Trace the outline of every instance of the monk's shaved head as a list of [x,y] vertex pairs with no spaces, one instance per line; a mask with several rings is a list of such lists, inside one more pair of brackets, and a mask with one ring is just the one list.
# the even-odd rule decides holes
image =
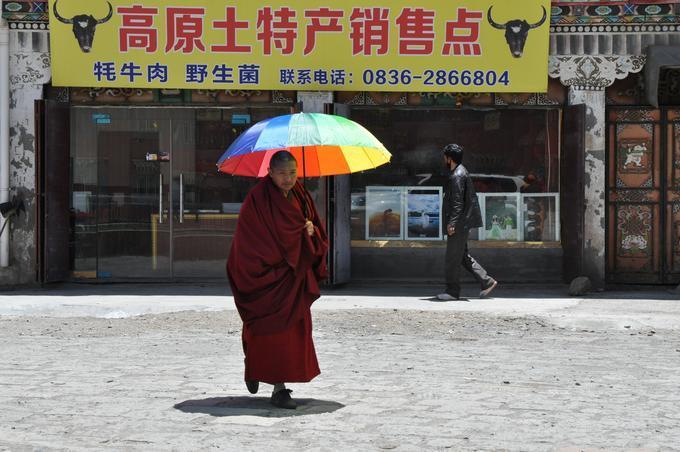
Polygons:
[[287,151],[283,150],[275,153],[272,157],[270,161],[270,165],[269,165],[271,169],[275,169],[287,166],[290,162],[294,162],[297,166],[297,161],[293,155]]
[[268,170],[269,175],[276,186],[287,196],[288,192],[294,187],[297,179],[297,162],[294,156],[288,151],[283,150],[275,153],[271,158]]

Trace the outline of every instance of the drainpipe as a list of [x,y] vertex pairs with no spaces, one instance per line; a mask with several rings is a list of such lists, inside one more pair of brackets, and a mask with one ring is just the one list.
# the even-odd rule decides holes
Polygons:
[[[10,161],[9,156],[9,27],[5,20],[0,18],[0,203],[9,201],[9,177],[10,173],[9,164]],[[9,228],[5,228],[0,239],[0,267],[9,267]]]

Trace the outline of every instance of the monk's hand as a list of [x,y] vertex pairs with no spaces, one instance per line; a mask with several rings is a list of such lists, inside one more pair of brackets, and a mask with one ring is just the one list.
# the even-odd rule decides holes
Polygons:
[[455,234],[455,227],[451,225],[448,225],[447,228],[447,233],[450,237],[451,236]]
[[311,220],[307,220],[305,224],[306,229],[309,236],[313,236],[314,234],[314,225]]

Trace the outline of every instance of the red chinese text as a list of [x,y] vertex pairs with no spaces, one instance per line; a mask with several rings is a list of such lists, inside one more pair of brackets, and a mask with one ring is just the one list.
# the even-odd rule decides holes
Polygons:
[[484,14],[480,11],[469,11],[465,8],[457,8],[457,21],[447,21],[446,26],[446,34],[445,41],[442,52],[443,55],[453,55],[457,56],[464,55],[472,55],[477,56],[481,55],[481,46],[479,42],[479,28]]
[[396,20],[399,33],[399,53],[402,55],[432,55],[435,35],[434,29],[435,11],[425,10],[422,8],[404,8]]
[[165,52],[181,50],[182,53],[192,53],[195,48],[205,53],[205,47],[202,41],[205,8],[169,7],[167,10],[167,40]]
[[148,53],[152,53],[156,51],[158,47],[158,33],[157,29],[153,27],[154,18],[158,13],[158,8],[152,7],[144,7],[141,5],[134,5],[130,7],[117,7],[117,13],[122,17],[122,25],[119,31],[119,47],[121,52],[126,52],[130,49],[143,49]]
[[377,55],[383,55],[387,53],[389,49],[389,9],[385,8],[354,8],[350,16],[350,22],[351,30],[350,37],[352,41],[353,51],[353,55],[361,54],[366,55],[373,55],[373,50],[375,47]]
[[[305,17],[311,20],[306,29],[306,45],[304,51],[304,55],[308,55],[315,49],[316,43],[316,34],[322,32],[343,32],[343,25],[338,22],[344,16],[344,12],[341,10],[331,10],[328,8],[321,8],[317,10],[305,10]],[[323,19],[325,23],[321,23]]]
[[222,45],[214,45],[210,47],[213,52],[238,53],[251,53],[251,46],[247,45],[241,45],[237,44],[237,38],[238,30],[248,29],[249,25],[248,21],[238,21],[236,17],[236,7],[226,7],[226,17],[224,21],[213,21],[213,27],[216,29],[224,29],[226,42]]
[[257,35],[257,39],[263,42],[263,53],[270,56],[272,52],[272,41],[276,48],[280,50],[282,55],[288,55],[293,53],[294,49],[294,45],[297,38],[297,23],[293,20],[296,16],[296,12],[286,7],[280,9],[273,12],[271,7],[266,7],[258,11],[258,16],[257,27],[259,31]]

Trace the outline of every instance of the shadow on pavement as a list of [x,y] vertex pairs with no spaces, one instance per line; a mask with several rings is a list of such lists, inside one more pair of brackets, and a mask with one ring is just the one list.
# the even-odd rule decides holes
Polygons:
[[[76,283],[66,283],[49,285],[39,288],[0,289],[0,295],[47,296],[79,297],[86,296],[123,296],[146,297],[158,296],[181,297],[195,296],[204,297],[214,297],[231,296],[231,291],[227,280],[218,282],[192,283],[110,283],[106,284]],[[434,297],[444,289],[443,283],[412,283],[400,281],[383,281],[372,283],[358,281],[335,287],[322,287],[322,295],[332,297],[355,296],[368,296],[376,298],[387,297],[409,297],[427,299]],[[587,299],[591,298],[600,300],[643,299],[664,300],[680,298],[680,291],[673,286],[649,286],[631,285],[608,287],[606,291],[593,292],[577,298]],[[525,284],[500,281],[499,286],[489,298],[520,299],[560,299],[569,298],[567,284]],[[462,283],[462,296],[475,299],[480,287],[474,283]]]
[[422,301],[427,301],[435,303],[447,303],[466,302],[471,302],[470,298],[466,297],[461,297],[457,299],[453,300],[441,300],[437,297],[436,296],[432,297],[426,297],[418,298]]
[[[358,283],[351,283],[337,288],[321,290],[323,295],[336,297],[349,296],[396,297],[411,297],[418,298],[424,301],[433,301],[437,294],[442,292],[444,284],[436,284],[428,285],[401,283],[382,283],[378,284]],[[505,299],[566,299],[571,298],[568,293],[569,286],[561,284],[531,284],[509,283],[500,281],[497,289],[486,299],[478,298],[479,286],[473,283],[462,284],[461,296],[469,301],[479,301],[492,300],[496,298]],[[632,286],[617,286],[609,287],[604,291],[595,291],[575,298],[582,299],[612,300],[633,299],[671,300],[680,298],[680,292],[674,290],[675,286]]]
[[291,417],[307,415],[314,415],[334,412],[346,406],[337,402],[314,399],[305,399],[293,398],[298,404],[297,410],[287,410],[274,407],[269,402],[269,397],[249,397],[239,396],[237,397],[218,397],[195,400],[188,400],[177,404],[173,407],[185,413],[202,413],[217,417],[240,416],[254,416],[274,418],[281,417]]

